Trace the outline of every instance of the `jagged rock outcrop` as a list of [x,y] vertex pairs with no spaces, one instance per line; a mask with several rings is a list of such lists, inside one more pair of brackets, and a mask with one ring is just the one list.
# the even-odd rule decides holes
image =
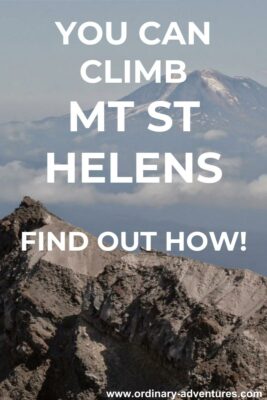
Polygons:
[[267,279],[248,270],[228,270],[181,257],[174,257],[156,253],[126,254],[122,252],[104,253],[99,250],[95,238],[88,233],[92,247],[77,255],[71,255],[67,252],[39,253],[34,245],[28,252],[21,252],[20,238],[22,230],[63,231],[78,230],[47,211],[42,204],[26,197],[18,209],[0,222],[0,399],[30,400],[77,399],[105,399],[107,390],[180,390],[184,389],[207,390],[261,390],[267,399]]

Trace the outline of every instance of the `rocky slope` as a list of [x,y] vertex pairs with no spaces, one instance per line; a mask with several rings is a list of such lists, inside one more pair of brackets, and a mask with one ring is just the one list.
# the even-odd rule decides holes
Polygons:
[[27,197],[12,214],[0,221],[0,353],[0,399],[46,400],[61,399],[105,399],[107,390],[145,390],[149,389],[168,390],[195,389],[248,390],[255,389],[263,391],[263,398],[267,398],[267,279],[247,270],[228,270],[184,258],[155,253],[126,254],[122,252],[104,253],[97,248],[96,239],[88,234],[91,245],[88,250],[74,255],[67,252],[38,252],[34,246],[27,252],[21,252],[20,233],[26,230],[61,232],[77,229],[48,212],[41,204]]

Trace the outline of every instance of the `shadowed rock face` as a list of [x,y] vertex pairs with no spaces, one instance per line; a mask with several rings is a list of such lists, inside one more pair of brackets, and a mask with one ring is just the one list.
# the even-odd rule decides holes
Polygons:
[[262,390],[267,399],[267,279],[247,270],[228,270],[188,259],[155,253],[127,254],[122,252],[104,253],[96,247],[96,239],[89,235],[93,247],[76,257],[70,258],[68,253],[38,253],[34,247],[27,252],[20,251],[20,239],[22,230],[50,230],[55,233],[62,230],[77,229],[49,213],[40,203],[26,197],[18,209],[0,222],[0,399],[50,400],[57,399],[105,399],[107,390],[180,390],[185,389]]

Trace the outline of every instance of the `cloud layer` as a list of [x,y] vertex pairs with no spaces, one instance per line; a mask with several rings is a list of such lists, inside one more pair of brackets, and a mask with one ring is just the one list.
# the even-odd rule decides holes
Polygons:
[[[222,179],[219,183],[210,185],[198,183],[188,184],[177,178],[173,184],[148,184],[136,185],[133,191],[123,191],[123,185],[120,191],[116,193],[100,191],[97,186],[89,184],[69,184],[65,182],[65,178],[62,174],[55,184],[46,184],[46,170],[29,168],[19,161],[14,161],[0,166],[0,186],[5,189],[0,191],[0,201],[13,201],[22,197],[27,194],[32,196],[48,204],[55,203],[69,203],[77,205],[82,204],[110,203],[139,206],[151,206],[160,207],[183,203],[228,206],[235,208],[245,207],[267,209],[267,174],[263,174],[252,180],[247,182],[238,178],[228,177]],[[238,164],[238,160],[234,160],[234,165]]]

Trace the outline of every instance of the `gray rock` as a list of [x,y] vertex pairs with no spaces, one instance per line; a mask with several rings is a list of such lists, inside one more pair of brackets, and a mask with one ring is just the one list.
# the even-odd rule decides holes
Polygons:
[[135,255],[122,252],[105,253],[97,248],[96,238],[89,234],[91,247],[78,256],[69,257],[67,252],[51,254],[38,252],[34,246],[26,252],[20,250],[21,231],[26,230],[58,231],[76,229],[50,213],[38,202],[26,197],[14,213],[0,221],[0,386],[0,399],[50,400],[57,399],[104,399],[108,390],[180,390],[184,389],[205,390],[262,390],[263,398],[267,398],[267,279],[248,270],[235,269],[228,270],[186,258],[173,257],[155,252],[144,252]]

